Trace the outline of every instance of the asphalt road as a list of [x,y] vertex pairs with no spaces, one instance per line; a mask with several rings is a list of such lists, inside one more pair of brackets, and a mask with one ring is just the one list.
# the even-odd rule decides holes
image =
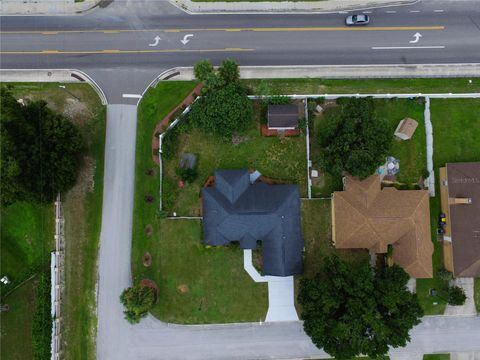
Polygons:
[[[124,92],[140,92],[160,71],[177,66],[191,66],[199,59],[210,58],[215,64],[227,57],[236,59],[243,65],[409,64],[438,63],[480,63],[480,6],[478,1],[461,1],[425,0],[415,5],[368,10],[373,22],[367,27],[348,28],[343,25],[346,14],[303,14],[189,15],[164,1],[113,2],[109,7],[81,16],[59,17],[2,17],[0,28],[1,68],[75,68],[87,72],[97,80],[108,94],[122,86]],[[187,44],[180,43],[186,34],[192,34]],[[417,43],[412,43],[417,32],[422,35]],[[157,35],[161,38],[156,45],[154,40]],[[127,76],[133,70],[137,74]]]

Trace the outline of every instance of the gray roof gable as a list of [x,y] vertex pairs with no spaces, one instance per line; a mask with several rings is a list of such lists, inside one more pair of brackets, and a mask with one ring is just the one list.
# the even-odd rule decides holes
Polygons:
[[302,273],[302,260],[303,242],[300,229],[300,203],[298,185],[268,185],[264,183],[255,183],[245,182],[249,174],[247,170],[223,170],[215,172],[215,186],[202,189],[203,209],[203,220],[204,242],[210,245],[226,245],[232,241],[239,241],[242,248],[247,249],[255,249],[257,239],[262,241],[264,273],[268,275],[284,276]]

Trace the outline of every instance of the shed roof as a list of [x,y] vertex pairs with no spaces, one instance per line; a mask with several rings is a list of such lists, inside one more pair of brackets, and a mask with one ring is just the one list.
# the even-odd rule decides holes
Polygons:
[[399,124],[395,132],[395,135],[399,133],[404,135],[408,138],[410,139],[413,135],[419,123],[415,120],[410,118],[404,118]]
[[268,128],[293,128],[298,126],[299,114],[299,110],[297,105],[268,105]]
[[209,245],[225,245],[233,241],[239,241],[242,248],[247,249],[252,249],[256,247],[256,241],[261,239],[262,243],[264,274],[278,276],[289,276],[303,272],[302,259],[303,241],[300,228],[300,203],[298,185],[270,185],[260,182],[250,183],[248,170],[220,170],[215,172],[215,185],[202,189],[204,242]]
[[399,191],[394,188],[381,188],[379,175],[374,175],[362,181],[350,176],[346,176],[345,191],[334,192],[333,201],[335,247],[340,248],[363,248],[370,249],[378,253],[386,253],[389,244],[394,246],[393,258],[395,263],[401,266],[414,278],[425,278],[432,277],[432,261],[433,245],[431,241],[431,235],[428,191],[418,190],[411,190]]
[[453,254],[454,275],[458,277],[480,277],[480,162],[465,162],[463,163],[446,163],[448,187],[448,195],[449,199],[462,198],[467,198],[471,199],[471,204],[454,204],[454,201],[449,201]]

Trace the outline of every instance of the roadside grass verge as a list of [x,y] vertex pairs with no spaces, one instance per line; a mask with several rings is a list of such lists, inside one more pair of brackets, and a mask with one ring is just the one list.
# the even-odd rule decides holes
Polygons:
[[96,316],[96,297],[97,263],[102,215],[103,189],[104,157],[106,126],[106,109],[92,88],[86,87],[81,94],[82,101],[88,97],[86,104],[90,104],[87,108],[85,115],[77,117],[76,121],[84,138],[85,145],[80,172],[76,184],[64,197],[62,202],[65,219],[65,287],[63,307],[64,313],[62,348],[66,358],[71,359],[96,359],[95,345],[97,321]]
[[0,358],[4,360],[19,360],[32,359],[32,323],[35,310],[36,298],[36,287],[38,282],[38,278],[33,278],[23,284],[1,303],[9,305],[9,311],[0,313],[1,333],[1,347]]
[[450,354],[426,354],[423,356],[423,360],[450,360]]
[[[100,228],[103,190],[103,163],[106,111],[95,91],[88,84],[65,84],[65,89],[59,88],[60,83],[16,83],[9,85],[15,97],[27,100],[45,100],[51,109],[64,115],[79,127],[84,139],[84,152],[81,159],[81,169],[75,186],[66,194],[62,194],[62,202],[65,218],[66,247],[65,254],[65,287],[63,299],[62,348],[65,357],[69,359],[94,359],[96,326],[95,306],[96,263]],[[19,260],[35,258],[25,253],[25,248],[41,259],[40,264],[45,265],[49,263],[50,253],[54,248],[54,216],[52,203],[41,207],[35,204],[17,203],[6,209],[6,216],[2,213],[2,266],[8,263],[9,256]],[[18,246],[10,248],[4,252],[4,232],[15,235],[14,240]],[[22,347],[31,353],[31,336],[29,341],[22,341]],[[2,332],[4,324],[8,331],[14,324],[2,320]],[[12,217],[12,222],[4,222]],[[9,217],[8,211],[14,212]]]
[[[137,137],[135,208],[133,230],[132,264],[134,283],[146,277],[156,282],[159,288],[159,300],[152,310],[152,314],[164,321],[183,324],[253,321],[263,320],[267,310],[267,285],[254,283],[243,268],[243,251],[237,247],[205,247],[201,241],[201,226],[199,220],[180,220],[158,219],[158,192],[159,186],[158,167],[152,162],[151,137],[155,125],[188,95],[195,86],[196,82],[162,82],[154,89],[150,89],[140,104]],[[144,256],[147,251],[151,257],[151,263],[148,267],[144,265]],[[145,201],[145,195],[153,195],[155,200],[152,204]],[[172,168],[176,168],[178,158],[172,161]],[[154,177],[145,173],[152,169],[155,173]],[[206,146],[204,140],[200,137],[201,146]]]
[[[432,236],[435,248],[433,259],[434,271],[443,267],[442,243],[436,240],[437,223],[440,210],[440,198],[438,177],[439,168],[444,166],[447,162],[457,162],[480,161],[480,99],[432,99],[431,104],[431,119],[433,127],[434,167],[436,178],[436,196],[430,200]],[[435,277],[431,279],[417,279],[417,294],[427,315],[443,314],[446,303],[446,294],[439,293],[439,296],[433,297],[429,296],[428,292],[430,288],[441,289],[441,281]],[[438,305],[433,305],[434,301]]]
[[265,85],[269,88],[272,95],[289,94],[326,94],[361,93],[365,94],[388,93],[466,93],[480,92],[480,78],[473,78],[472,84],[467,83],[471,78],[424,78],[402,79],[331,79],[307,78],[309,79],[246,79],[241,81],[249,87],[252,94],[258,94],[259,86],[265,88]]

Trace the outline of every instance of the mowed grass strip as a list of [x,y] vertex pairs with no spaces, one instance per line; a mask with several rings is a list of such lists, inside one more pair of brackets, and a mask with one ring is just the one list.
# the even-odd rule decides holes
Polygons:
[[106,127],[106,109],[92,88],[86,87],[80,91],[70,90],[80,97],[87,106],[84,115],[76,118],[85,142],[85,148],[81,164],[81,169],[75,186],[63,197],[63,207],[65,219],[66,256],[65,267],[66,280],[64,298],[63,348],[66,358],[82,360],[95,359],[96,355],[95,347],[97,322],[96,315],[96,299],[97,263],[102,215],[104,158]]
[[[451,78],[447,79],[441,78],[390,79],[331,79],[309,78],[307,79],[250,79],[242,80],[244,84],[250,88],[252,94],[258,94],[259,90],[267,86],[273,95],[290,94],[334,94],[357,93],[368,94],[391,93],[476,93],[480,92],[480,78]],[[472,85],[468,82],[472,79]]]

